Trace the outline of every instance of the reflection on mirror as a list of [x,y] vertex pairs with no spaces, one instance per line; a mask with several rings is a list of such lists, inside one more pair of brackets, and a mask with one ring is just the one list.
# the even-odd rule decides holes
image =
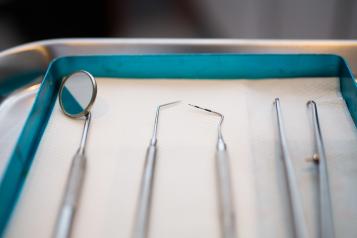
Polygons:
[[68,116],[74,118],[85,117],[85,122],[80,145],[72,160],[71,168],[70,168],[67,179],[67,183],[64,191],[61,204],[54,229],[53,238],[69,238],[71,234],[71,230],[75,215],[78,205],[85,173],[86,169],[86,160],[85,150],[91,118],[90,110],[96,97],[97,91],[96,81],[92,75],[85,71],[78,71],[63,80],[59,92],[59,101],[63,112]]
[[88,72],[84,71],[79,71],[72,74],[63,81],[60,90],[59,97],[60,101],[60,105],[64,113],[69,116],[74,117],[79,117],[87,115],[93,103],[96,96],[97,89],[96,88],[96,83],[93,77]]

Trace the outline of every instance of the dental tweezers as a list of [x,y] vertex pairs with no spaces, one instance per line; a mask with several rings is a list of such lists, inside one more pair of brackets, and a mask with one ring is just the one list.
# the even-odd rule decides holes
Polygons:
[[329,181],[327,169],[327,162],[325,152],[318,115],[317,106],[315,102],[311,100],[306,104],[311,107],[314,137],[315,149],[313,156],[313,161],[318,165],[319,181],[319,189],[320,211],[320,238],[333,238],[335,237],[333,217],[329,187]]
[[291,207],[292,211],[295,234],[295,238],[308,238],[308,232],[304,215],[304,212],[301,200],[300,192],[298,188],[295,172],[289,152],[285,134],[281,112],[280,100],[277,97],[274,102],[276,111],[280,145],[282,156],[284,163],[288,186]]

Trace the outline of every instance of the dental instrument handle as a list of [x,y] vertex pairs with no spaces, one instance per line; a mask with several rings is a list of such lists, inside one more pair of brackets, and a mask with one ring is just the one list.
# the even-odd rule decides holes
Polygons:
[[223,141],[219,140],[217,145],[216,158],[217,187],[219,196],[220,217],[222,237],[225,238],[236,238],[235,218],[235,214],[234,210],[232,189],[230,172],[229,159],[228,152],[227,152],[225,143]]
[[327,166],[327,162],[323,140],[321,130],[317,108],[316,102],[312,101],[308,101],[307,105],[311,107],[313,126],[314,137],[316,150],[318,157],[319,185],[320,207],[320,238],[334,238],[335,236],[334,224],[332,206],[331,195],[329,185],[329,180]]
[[295,171],[293,165],[292,160],[290,157],[285,130],[283,123],[283,120],[280,103],[280,99],[276,97],[275,101],[275,105],[278,127],[279,137],[279,141],[286,174],[287,178],[288,189],[291,207],[293,219],[295,234],[295,238],[305,238],[309,237],[305,218],[303,205],[301,199],[301,194],[299,190],[298,184]]
[[57,219],[53,236],[55,238],[66,238],[70,237],[71,230],[74,218],[77,208],[77,206],[82,187],[84,177],[86,168],[86,156],[78,151],[74,157],[71,166],[65,189],[64,195],[62,199],[62,202],[59,214]]
[[156,160],[156,150],[157,152],[156,142],[151,144],[147,149],[146,155],[143,175],[141,183],[140,192],[138,200],[136,222],[134,229],[134,238],[144,238],[148,237],[149,221],[152,197],[153,185],[155,168]]

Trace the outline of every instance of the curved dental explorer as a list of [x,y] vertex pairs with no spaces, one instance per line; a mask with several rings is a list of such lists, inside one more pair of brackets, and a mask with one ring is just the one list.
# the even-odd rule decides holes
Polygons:
[[153,184],[155,168],[156,157],[157,147],[157,134],[160,108],[179,103],[181,101],[176,101],[168,103],[157,106],[153,133],[149,145],[147,149],[144,168],[141,183],[140,189],[135,220],[133,234],[133,238],[144,238],[148,237],[149,223],[151,205],[152,197]]
[[274,102],[276,111],[279,134],[280,145],[282,156],[284,163],[288,186],[291,207],[292,211],[295,234],[295,238],[305,238],[309,237],[302,204],[301,196],[298,187],[295,173],[288,149],[283,122],[281,112],[280,101],[277,97]]
[[312,118],[314,137],[315,151],[313,155],[313,160],[317,165],[318,163],[319,183],[320,217],[320,238],[331,238],[335,237],[334,228],[333,216],[329,186],[329,181],[327,169],[327,162],[325,152],[319,121],[317,106],[314,101],[311,100],[307,102],[307,106],[311,107]]
[[219,202],[221,230],[222,236],[224,238],[236,238],[235,215],[233,197],[230,172],[229,159],[227,148],[222,135],[222,125],[224,118],[223,114],[209,109],[200,107],[200,106],[189,104],[187,105],[194,107],[198,109],[203,110],[221,117],[218,126],[218,135],[216,151],[215,159],[216,161],[216,167]]

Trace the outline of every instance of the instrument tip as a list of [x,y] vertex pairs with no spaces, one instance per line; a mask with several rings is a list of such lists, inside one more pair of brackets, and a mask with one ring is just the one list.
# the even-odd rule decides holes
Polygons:
[[178,101],[175,101],[163,104],[159,105],[158,108],[159,108],[170,105],[176,104],[181,102],[181,100],[176,100]]
[[197,108],[202,108],[198,106],[197,105],[189,104],[188,104],[189,106]]
[[316,106],[316,102],[314,100],[310,100],[307,102],[307,106],[311,105],[312,104]]

